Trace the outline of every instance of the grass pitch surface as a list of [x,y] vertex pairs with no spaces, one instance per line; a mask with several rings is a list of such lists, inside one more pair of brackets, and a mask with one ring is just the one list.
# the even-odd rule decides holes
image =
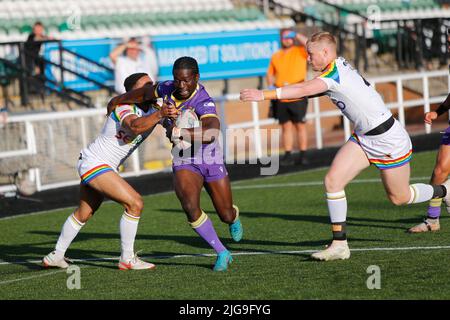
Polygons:
[[[322,249],[330,240],[331,234],[322,181],[327,169],[322,169],[233,183],[234,202],[240,207],[245,239],[235,244],[231,239],[226,225],[220,222],[206,193],[202,193],[202,208],[209,214],[220,237],[234,254],[234,261],[227,273],[215,273],[211,269],[215,260],[213,252],[189,227],[174,193],[144,196],[145,208],[140,223],[135,247],[143,258],[156,264],[158,269],[152,271],[118,271],[117,258],[120,250],[119,221],[122,211],[119,205],[111,202],[105,203],[81,231],[66,254],[80,269],[81,289],[68,290],[67,282],[70,275],[65,270],[41,269],[39,260],[53,249],[62,225],[73,208],[16,217],[0,220],[0,300],[7,299],[450,299],[450,222],[443,206],[440,232],[411,235],[406,233],[406,229],[422,220],[428,203],[404,207],[396,207],[387,200],[377,170],[371,167],[346,188],[348,203],[348,234],[352,256],[348,261],[318,262],[309,259],[311,252]],[[427,182],[434,166],[435,152],[415,154],[412,163],[412,182]],[[379,266],[381,290],[368,290],[369,266]],[[153,183],[150,176],[147,183]]]

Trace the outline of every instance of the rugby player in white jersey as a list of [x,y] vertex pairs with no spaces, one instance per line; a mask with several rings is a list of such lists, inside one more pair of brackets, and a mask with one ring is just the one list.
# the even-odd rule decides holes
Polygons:
[[275,99],[292,99],[323,94],[329,96],[333,102],[354,125],[354,133],[346,143],[338,151],[324,180],[328,209],[332,226],[333,241],[325,250],[314,253],[311,257],[318,260],[326,260],[349,259],[350,251],[347,243],[346,232],[347,201],[344,189],[361,171],[373,164],[379,169],[382,181],[389,199],[394,205],[400,205],[423,202],[435,198],[441,198],[447,195],[446,187],[450,187],[447,182],[443,185],[415,184],[410,185],[410,162],[412,151],[412,145],[408,134],[401,124],[394,118],[373,86],[367,81],[341,57],[337,57],[336,40],[330,33],[320,32],[313,35],[307,43],[308,60],[314,70],[322,73],[312,80],[271,90],[243,89],[240,96],[242,101],[257,101]]
[[[118,168],[145,139],[150,135],[156,124],[166,117],[176,118],[177,110],[171,105],[163,104],[159,110],[153,107],[151,101],[134,105],[121,105],[108,115],[100,135],[91,144],[81,151],[78,163],[78,172],[81,178],[80,189],[80,200],[78,208],[70,215],[64,224],[54,251],[45,256],[42,262],[45,267],[52,267],[67,268],[69,264],[64,256],[66,251],[80,230],[93,215],[106,197],[123,205],[124,211],[120,221],[121,255],[118,266],[122,270],[132,269],[137,270],[156,268],[154,264],[143,261],[134,253],[134,243],[141,213],[143,209],[143,202],[140,195],[118,174]],[[125,81],[124,85],[127,91],[140,88],[152,81],[148,75],[144,73],[131,74]]]

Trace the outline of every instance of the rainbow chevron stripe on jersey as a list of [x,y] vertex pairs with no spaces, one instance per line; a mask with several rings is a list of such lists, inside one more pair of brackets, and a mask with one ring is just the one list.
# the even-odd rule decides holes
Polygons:
[[354,125],[354,130],[358,135],[362,135],[367,132],[373,129],[391,117],[391,113],[374,87],[368,82],[343,58],[339,57],[330,63],[322,74],[316,78],[325,82],[328,88],[326,93],[332,101],[341,111]]
[[95,163],[100,164],[104,164],[112,168],[116,171],[118,168],[129,156],[151,133],[153,129],[141,134],[136,135],[127,128],[122,125],[125,118],[132,115],[139,117],[148,116],[157,111],[152,107],[146,112],[135,105],[119,105],[107,118],[100,134],[94,141],[81,151],[82,155],[82,159],[95,159]]
[[110,171],[114,171],[111,167],[105,164],[99,166],[97,166],[88,171],[81,176],[81,180],[83,184],[87,184],[93,179],[98,176],[102,174]]
[[333,80],[338,83],[340,83],[340,79],[338,70],[336,65],[336,61],[333,61],[333,62],[329,64],[327,68],[319,77],[322,78],[328,78]]

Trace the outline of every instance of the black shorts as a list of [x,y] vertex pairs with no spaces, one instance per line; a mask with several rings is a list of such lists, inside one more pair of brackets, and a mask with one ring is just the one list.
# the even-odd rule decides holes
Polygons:
[[300,100],[291,102],[287,102],[277,101],[276,104],[276,117],[279,121],[280,124],[287,123],[285,122],[291,121],[295,123],[299,122],[304,123],[306,122],[306,117],[308,102],[307,98]]

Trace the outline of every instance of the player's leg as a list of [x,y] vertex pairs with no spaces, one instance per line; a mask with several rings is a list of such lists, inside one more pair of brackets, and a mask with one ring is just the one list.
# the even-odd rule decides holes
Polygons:
[[143,204],[142,197],[121,177],[113,171],[109,171],[96,177],[88,182],[90,187],[105,195],[106,197],[123,205],[124,211],[119,224],[121,240],[121,255],[119,263],[119,268],[123,270],[128,269],[153,269],[156,265],[142,261],[135,255],[134,248],[134,244],[137,232],[139,221],[143,208]]
[[284,157],[281,159],[280,164],[283,165],[290,165],[294,164],[294,160],[292,155],[293,147],[293,136],[295,127],[294,126],[291,120],[281,123],[282,131],[282,133],[283,147],[285,151]]
[[277,106],[278,119],[281,126],[282,134],[282,145],[285,151],[284,157],[280,160],[280,165],[294,165],[294,159],[292,155],[293,145],[293,136],[295,128],[291,120],[291,114],[288,108],[288,103],[278,101]]
[[443,198],[446,194],[446,188],[441,185],[435,185],[419,183],[413,184],[410,185],[409,181],[410,177],[410,166],[408,162],[406,164],[399,167],[381,170],[381,177],[388,197],[391,202],[396,205],[401,205],[425,202],[435,198]]
[[104,197],[102,194],[86,185],[80,183],[80,198],[79,205],[71,215],[67,219],[63,225],[61,232],[55,247],[55,250],[43,258],[43,265],[46,267],[55,267],[66,268],[69,266],[64,257],[66,251],[81,229],[99,207],[103,201]]
[[292,119],[297,133],[297,136],[299,152],[298,164],[307,164],[306,155],[307,146],[308,142],[308,138],[306,124],[306,116],[308,104],[308,100],[303,98],[302,100],[294,102],[290,108],[293,115]]
[[334,159],[328,172],[325,177],[325,185],[328,209],[332,226],[333,240],[330,246],[324,250],[313,254],[312,257],[319,260],[327,260],[346,259],[350,257],[350,252],[347,244],[346,231],[347,205],[346,195],[344,190],[347,184],[356,177],[359,173],[370,165],[366,155],[359,144],[349,139],[340,149]]
[[300,152],[305,152],[307,148],[307,135],[306,124],[303,122],[296,122],[295,125],[297,132],[297,136],[299,144],[299,148]]
[[[196,173],[189,169],[181,169],[179,168],[174,170],[174,186],[176,194],[179,200],[191,226],[198,235],[202,238],[215,250],[218,255],[214,269],[216,271],[223,271],[227,269],[228,265],[232,260],[231,255],[218,237],[211,220],[200,207],[200,194],[204,181],[201,173]],[[224,259],[225,263],[220,262]]]
[[243,232],[242,224],[239,217],[239,210],[237,206],[233,204],[232,194],[230,182],[228,176],[222,178],[217,180],[205,182],[205,187],[213,203],[215,209],[219,216],[221,221],[229,225],[230,234],[235,242],[239,242],[242,238]]
[[[411,233],[418,233],[432,231],[436,231],[440,230],[439,218],[441,213],[442,198],[436,198],[430,200],[429,205],[427,211],[427,216],[425,220],[421,223],[407,230]],[[450,166],[450,145],[446,144],[442,144],[438,152],[436,159],[436,163],[431,177],[430,184],[437,185],[443,184],[447,179],[449,174]],[[447,212],[450,212],[450,203],[446,204]]]

